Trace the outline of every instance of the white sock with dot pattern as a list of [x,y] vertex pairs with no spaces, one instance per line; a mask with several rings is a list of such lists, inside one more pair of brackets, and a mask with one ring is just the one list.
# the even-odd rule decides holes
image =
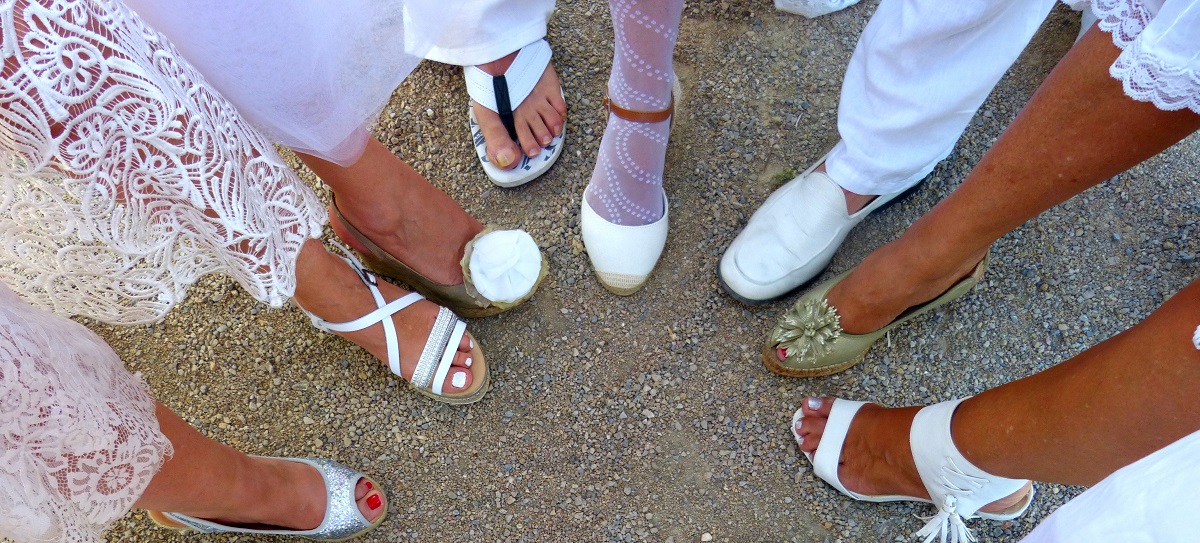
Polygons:
[[[615,224],[635,226],[653,223],[663,216],[662,184],[670,122],[644,123],[625,120],[610,113],[591,180],[585,192],[585,198],[598,215]],[[617,105],[635,111],[660,111],[670,107],[674,76],[672,60],[683,4],[683,0],[609,0],[615,35],[613,67],[608,86],[610,99]]]

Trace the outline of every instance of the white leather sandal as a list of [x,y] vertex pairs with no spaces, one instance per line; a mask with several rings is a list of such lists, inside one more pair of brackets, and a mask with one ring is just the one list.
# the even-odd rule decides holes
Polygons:
[[319,472],[324,480],[326,489],[326,512],[321,524],[312,530],[297,530],[266,528],[254,528],[226,525],[174,512],[147,511],[151,519],[162,527],[186,533],[190,531],[202,533],[228,533],[296,536],[319,541],[343,541],[357,537],[381,524],[386,516],[386,507],[375,521],[368,521],[361,513],[355,499],[355,492],[359,480],[365,479],[378,489],[379,485],[363,474],[331,460],[316,458],[279,458],[285,460],[310,465]]
[[[465,66],[464,73],[468,94],[473,101],[490,110],[496,111],[514,143],[518,141],[513,112],[531,93],[549,64],[552,56],[551,48],[545,39],[540,39],[521,48],[513,62],[503,75],[493,76],[476,66]],[[562,152],[565,127],[536,157],[529,157],[522,152],[516,159],[518,164],[508,170],[490,163],[487,155],[486,140],[471,108],[469,126],[477,155],[486,174],[496,185],[507,188],[523,185],[543,174],[557,161]]]
[[[1032,487],[1019,503],[1000,513],[989,513],[978,511],[983,506],[1020,491],[1030,481],[1002,478],[989,474],[969,462],[954,445],[950,431],[951,418],[961,399],[944,402],[923,408],[917,414],[910,429],[910,445],[918,472],[925,487],[932,499],[901,495],[868,496],[845,489],[838,476],[842,448],[852,420],[865,402],[835,399],[815,454],[804,453],[813,466],[813,472],[840,492],[856,500],[871,502],[913,501],[933,504],[939,509],[915,535],[927,543],[937,539],[944,543],[974,542],[975,538],[963,521],[977,517],[992,520],[1011,520],[1024,514],[1033,500],[1034,492]],[[802,410],[797,410],[792,419],[791,433],[799,440],[796,428],[803,418]]]
[[[478,343],[466,330],[466,324],[447,308],[439,306],[439,311],[421,354],[409,384],[420,393],[436,400],[455,405],[469,404],[479,401],[487,390],[490,377],[489,367]],[[377,286],[378,280],[374,274],[364,268],[361,263],[346,247],[333,242],[345,254],[340,258],[353,268],[370,291],[377,305],[376,309],[357,319],[341,323],[328,322],[296,304],[310,319],[316,328],[329,332],[354,332],[380,324],[385,334],[388,353],[388,365],[392,372],[403,379],[398,338],[392,315],[425,298],[420,293],[413,292],[387,303]],[[470,373],[473,380],[469,388],[459,393],[445,393],[443,388],[458,346],[465,334],[472,342]]]

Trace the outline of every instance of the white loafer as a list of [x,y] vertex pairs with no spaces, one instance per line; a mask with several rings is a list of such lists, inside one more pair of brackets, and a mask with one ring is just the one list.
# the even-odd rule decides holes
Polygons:
[[668,211],[667,198],[664,190],[663,199],[663,215],[657,222],[640,226],[624,226],[611,223],[599,216],[588,203],[586,197],[581,198],[580,226],[582,240],[593,268],[601,284],[611,292],[623,296],[630,295],[639,290],[649,277],[664,249],[668,231]]
[[878,196],[866,206],[854,214],[847,214],[845,197],[840,186],[824,173],[813,170],[824,161],[822,157],[815,165],[774,192],[754,214],[723,255],[718,270],[721,283],[732,296],[746,303],[763,303],[782,296],[817,276],[830,262],[833,255],[851,230],[872,212],[880,208],[903,192]]

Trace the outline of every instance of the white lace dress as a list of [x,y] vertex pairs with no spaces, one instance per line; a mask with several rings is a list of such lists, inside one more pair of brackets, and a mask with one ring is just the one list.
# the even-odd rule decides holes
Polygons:
[[[277,156],[272,143],[285,144],[342,163],[354,161],[369,137],[363,128],[416,63],[425,44],[405,42],[404,23],[422,24],[422,35],[437,38],[439,2],[383,0],[205,0],[0,0],[0,280],[32,305],[62,315],[83,315],[112,323],[146,323],[161,318],[199,277],[214,272],[231,276],[259,300],[278,307],[294,291],[294,262],[303,241],[320,235],[325,215],[317,197]],[[102,528],[126,513],[170,449],[157,428],[151,397],[104,343],[77,325],[34,311],[6,288],[0,293],[0,499],[0,536],[25,541],[99,541]]]

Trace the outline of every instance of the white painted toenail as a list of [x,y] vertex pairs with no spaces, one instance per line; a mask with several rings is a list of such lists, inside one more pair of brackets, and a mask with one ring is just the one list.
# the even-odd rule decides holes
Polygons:
[[1192,339],[1194,347],[1198,350],[1200,350],[1200,326],[1198,326],[1193,335]]
[[461,388],[465,386],[466,382],[466,373],[460,372],[454,375],[451,382],[452,386],[456,388]]
[[474,339],[469,339],[469,348],[474,349],[475,347],[475,342],[472,340]]
[[804,436],[798,435],[796,435],[795,438],[798,445],[803,445],[804,441]]
[[807,400],[807,404],[810,410],[814,410],[815,411],[820,409],[823,403],[820,398],[810,398]]
[[464,362],[464,365],[469,368],[472,364],[472,359],[469,357],[467,357]]

